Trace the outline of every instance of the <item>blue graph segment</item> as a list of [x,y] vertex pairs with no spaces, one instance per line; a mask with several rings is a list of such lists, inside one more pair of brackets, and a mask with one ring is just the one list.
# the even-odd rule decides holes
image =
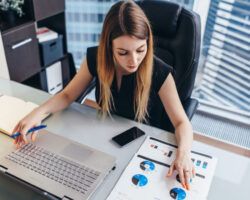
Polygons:
[[183,189],[179,188],[174,188],[170,190],[170,195],[173,199],[180,200],[184,200],[186,197],[186,193]]
[[145,171],[153,171],[155,168],[155,164],[153,162],[146,160],[140,163],[140,168]]
[[147,177],[141,174],[137,174],[133,176],[132,179],[132,183],[137,186],[143,187],[143,186],[147,185],[148,181]]

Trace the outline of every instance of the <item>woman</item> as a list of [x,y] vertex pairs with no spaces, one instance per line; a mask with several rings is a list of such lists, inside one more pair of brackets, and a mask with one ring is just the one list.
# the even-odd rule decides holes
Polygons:
[[[187,189],[191,188],[189,182],[195,173],[193,165],[190,157],[190,153],[193,136],[191,125],[183,109],[179,99],[173,78],[171,74],[171,68],[159,59],[153,56],[153,43],[152,34],[149,22],[142,10],[132,1],[121,1],[112,6],[105,19],[98,49],[90,47],[87,51],[87,58],[83,63],[78,73],[64,90],[50,99],[42,105],[34,110],[17,124],[13,132],[19,132],[22,134],[14,142],[18,146],[28,142],[25,135],[29,129],[39,124],[45,114],[56,112],[65,108],[71,104],[86,88],[93,78],[96,77],[96,98],[99,105],[101,114],[104,116],[111,113],[115,113],[131,119],[157,126],[165,119],[164,115],[169,117],[175,128],[175,133],[178,145],[176,157],[169,170],[167,176],[171,176],[174,170],[178,171],[182,185]],[[31,138],[34,140],[36,134],[32,133]]]

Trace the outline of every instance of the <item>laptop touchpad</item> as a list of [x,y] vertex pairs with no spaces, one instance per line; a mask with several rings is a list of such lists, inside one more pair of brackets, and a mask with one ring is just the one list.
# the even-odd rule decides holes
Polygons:
[[91,154],[94,151],[92,151],[88,149],[83,147],[83,146],[75,144],[70,144],[64,148],[61,153],[66,156],[72,159],[74,159],[78,161],[83,161],[87,159]]

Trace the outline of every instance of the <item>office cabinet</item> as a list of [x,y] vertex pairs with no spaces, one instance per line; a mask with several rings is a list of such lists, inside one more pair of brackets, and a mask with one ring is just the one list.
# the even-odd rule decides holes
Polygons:
[[[65,87],[75,74],[75,66],[71,62],[70,55],[67,51],[65,13],[65,0],[25,0],[24,11],[25,15],[21,18],[18,18],[14,24],[9,24],[5,21],[1,20],[1,13],[0,16],[0,32],[2,36],[2,42],[9,74],[10,79],[48,92],[48,87],[44,87],[45,84],[52,88],[51,83],[55,84],[52,79],[62,80],[61,86]],[[56,40],[40,45],[36,36],[36,29],[41,27],[46,27],[58,33],[59,37]],[[46,69],[56,63],[60,63],[60,67],[56,70],[61,72],[59,77],[50,72],[52,70]],[[43,75],[46,71],[51,74],[48,77]],[[50,86],[47,82],[50,80]]]
[[18,27],[14,29],[3,33],[2,36],[3,44],[5,52],[10,78],[15,81],[21,82],[35,74],[38,73],[41,69],[39,54],[38,47],[38,43],[35,32],[35,26],[33,22],[30,22]]

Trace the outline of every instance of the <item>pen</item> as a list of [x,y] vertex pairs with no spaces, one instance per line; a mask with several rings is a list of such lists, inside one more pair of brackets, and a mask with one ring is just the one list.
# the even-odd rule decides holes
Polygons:
[[[47,127],[47,125],[41,125],[34,127],[28,130],[27,134],[25,135],[27,135],[32,132],[42,129]],[[11,136],[12,138],[16,139],[16,137],[17,137],[22,134],[19,132],[17,132]]]

